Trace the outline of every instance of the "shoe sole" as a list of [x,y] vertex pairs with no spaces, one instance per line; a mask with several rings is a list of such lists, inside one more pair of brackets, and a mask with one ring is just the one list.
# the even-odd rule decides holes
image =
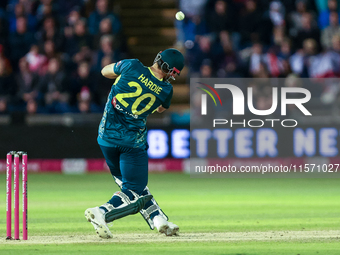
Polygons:
[[170,236],[177,235],[178,230],[179,232],[179,227],[178,226],[173,228],[169,227],[168,228],[166,234],[166,236]]
[[158,231],[160,233],[164,233],[166,236],[169,228],[169,226],[168,225],[162,225]]
[[92,223],[92,224],[95,228],[96,232],[98,235],[100,237],[104,239],[109,239],[113,237],[112,233],[111,233],[107,227],[97,223],[95,220],[95,214],[90,210],[92,209],[87,209],[85,212],[85,218],[86,218],[88,222]]

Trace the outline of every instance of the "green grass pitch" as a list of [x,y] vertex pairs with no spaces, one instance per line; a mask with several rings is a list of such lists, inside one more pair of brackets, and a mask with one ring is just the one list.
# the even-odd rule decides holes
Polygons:
[[176,237],[164,237],[155,231],[151,231],[140,215],[138,214],[115,221],[111,228],[114,238],[107,241],[97,237],[91,224],[86,221],[84,215],[85,209],[103,204],[118,190],[109,173],[78,175],[50,174],[28,174],[28,241],[5,241],[6,229],[5,196],[5,174],[0,175],[1,186],[4,194],[0,196],[0,254],[149,254],[223,254],[227,255],[276,254],[340,254],[340,179],[196,179],[184,174],[150,174],[148,186],[166,214],[180,227],[180,235]]

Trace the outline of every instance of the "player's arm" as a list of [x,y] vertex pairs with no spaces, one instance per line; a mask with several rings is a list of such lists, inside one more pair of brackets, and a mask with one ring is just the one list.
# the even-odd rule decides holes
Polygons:
[[105,77],[110,79],[114,79],[118,77],[120,75],[117,75],[114,71],[114,67],[115,63],[111,63],[113,64],[106,65],[101,71],[101,74]]
[[160,113],[164,112],[164,111],[168,109],[161,106],[160,105],[157,109],[157,112]]
[[173,95],[173,89],[172,89],[165,101],[157,108],[157,112],[160,113],[164,112],[166,110],[170,107],[172,95]]
[[160,106],[154,110],[153,111],[152,113],[159,112],[157,113],[161,113],[165,111],[166,110],[168,109],[161,106]]

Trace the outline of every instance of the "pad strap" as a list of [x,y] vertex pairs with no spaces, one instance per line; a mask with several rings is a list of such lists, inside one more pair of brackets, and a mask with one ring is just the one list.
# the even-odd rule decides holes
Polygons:
[[153,205],[149,207],[144,211],[149,215],[150,215],[154,212],[158,210],[158,207],[155,205]]
[[[131,202],[129,198],[125,193],[118,191],[114,193],[114,195],[119,197],[121,198],[123,203],[128,204],[132,203]],[[136,196],[134,197],[139,197],[134,194],[132,194]]]
[[109,203],[106,203],[101,206],[102,207],[106,208],[107,211],[110,211],[114,209],[114,206],[113,205]]

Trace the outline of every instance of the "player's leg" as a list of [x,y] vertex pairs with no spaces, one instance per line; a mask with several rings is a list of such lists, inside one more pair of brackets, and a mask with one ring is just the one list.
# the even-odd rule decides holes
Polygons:
[[[108,227],[105,221],[105,211],[101,210],[98,206],[93,208],[88,208],[85,212],[85,216],[88,221],[91,222],[94,227],[96,232],[100,237],[105,238],[112,238],[113,236]],[[121,174],[119,164],[119,158],[120,154],[119,150],[115,147],[110,147],[100,146],[100,147],[105,158],[106,162],[109,167],[111,173],[114,178],[121,179]]]
[[106,162],[108,166],[113,177],[115,177],[121,179],[120,162],[120,152],[117,146],[113,147],[109,147],[103,146],[100,145],[100,147],[104,156]]
[[117,146],[121,155],[119,159],[120,164],[121,178],[115,178],[116,180],[120,179],[122,183],[121,192],[116,192],[108,202],[100,207],[105,211],[105,222],[111,222],[122,217],[139,212],[152,197],[152,195],[148,194],[144,196],[141,195],[147,183],[148,177],[148,166],[146,150],[142,148],[129,148],[121,146]]
[[[103,205],[99,207],[89,208],[85,211],[85,216],[88,221],[92,223],[98,235],[103,238],[112,238],[113,236],[108,227],[106,223],[126,216],[132,214],[137,213],[140,209],[144,207],[146,202],[148,202],[152,197],[151,195],[145,196],[139,196],[135,191],[142,193],[132,185],[126,185],[126,188],[122,189],[122,192],[116,192],[108,202]],[[121,149],[119,146],[111,147],[107,147],[101,146],[104,155],[107,163],[114,178],[117,179],[121,178],[123,182],[126,177],[121,173],[120,168]]]
[[142,149],[140,148],[133,149],[125,149],[121,156],[120,162],[121,162],[120,166],[123,178],[122,179],[121,187],[122,191],[127,190],[131,190],[135,191],[139,195],[146,197],[151,197],[152,199],[146,202],[146,203],[139,211],[142,213],[143,217],[147,218],[150,227],[156,227],[158,231],[167,235],[173,235],[179,230],[178,226],[172,223],[167,221],[167,217],[162,211],[155,200],[153,199],[151,194],[149,190],[146,185],[148,181],[148,161],[147,148]]
[[[168,218],[162,210],[154,198],[150,200],[140,212],[143,217],[146,221],[151,229],[153,229],[156,227],[159,232],[164,234],[168,236],[177,235],[175,234],[179,231],[179,227],[175,224],[171,222],[168,221]],[[142,195],[144,195],[151,194],[147,186],[143,191]]]
[[[147,202],[143,209],[140,210],[140,213],[145,220],[149,226],[152,231],[155,227],[161,233],[163,233],[169,236],[175,235],[179,230],[179,227],[175,224],[171,222],[168,222],[168,218],[167,216],[162,210],[154,198],[153,198],[148,202]],[[150,191],[149,190],[146,186],[142,193],[142,195],[151,195]],[[115,177],[115,181],[120,188],[122,188],[122,184],[123,184],[121,180]]]

